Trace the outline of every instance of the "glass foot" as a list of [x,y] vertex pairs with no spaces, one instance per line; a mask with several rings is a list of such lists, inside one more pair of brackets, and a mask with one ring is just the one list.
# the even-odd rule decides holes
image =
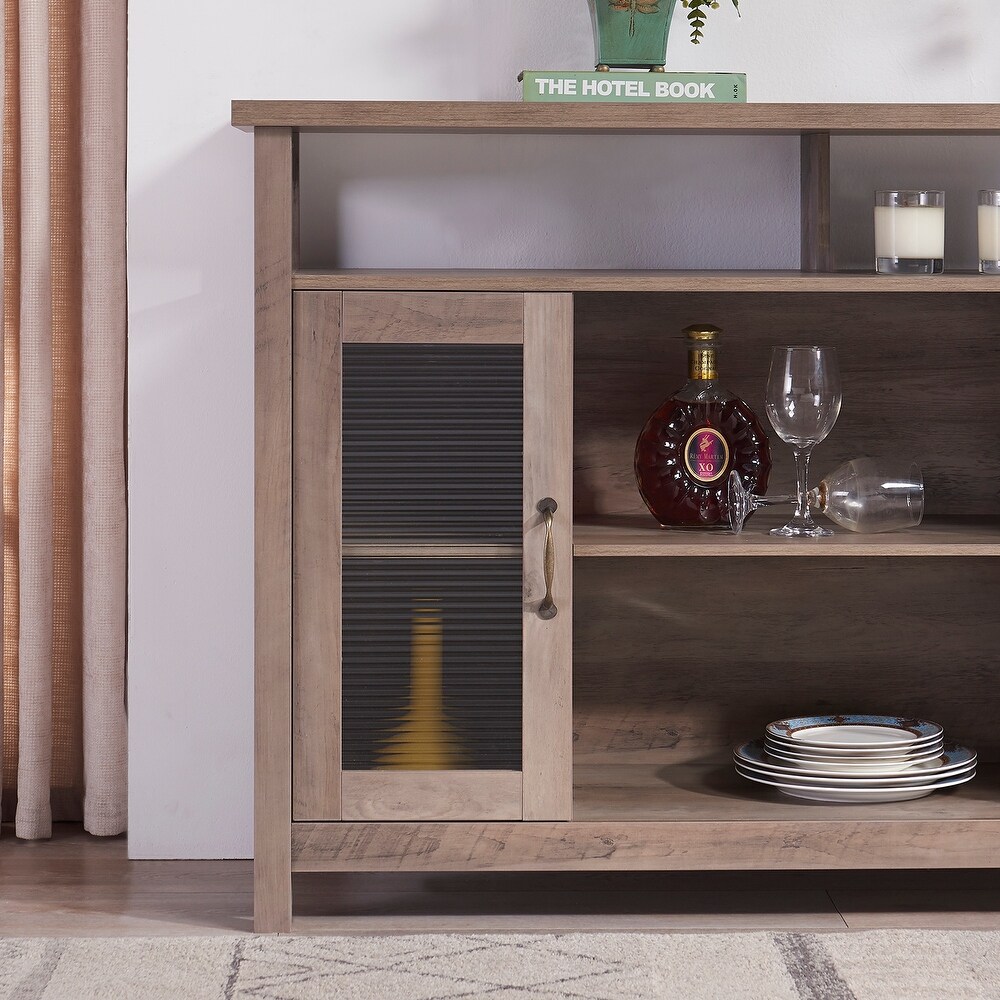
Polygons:
[[831,529],[817,525],[807,526],[803,526],[793,523],[789,523],[782,527],[770,530],[769,534],[773,536],[788,537],[815,538],[832,537],[835,533]]
[[944,272],[944,258],[912,258],[890,257],[876,257],[876,272],[884,274],[939,274]]

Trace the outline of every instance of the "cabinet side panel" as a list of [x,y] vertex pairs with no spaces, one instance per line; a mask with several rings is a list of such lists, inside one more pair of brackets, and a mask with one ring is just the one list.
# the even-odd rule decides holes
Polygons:
[[[524,546],[523,711],[523,818],[527,820],[569,820],[572,812],[572,576],[573,298],[571,294],[527,294],[524,298]],[[545,593],[544,565],[546,538],[545,522],[536,505],[544,498],[552,498],[559,505],[553,517],[554,567],[552,597],[558,612],[554,618],[544,621],[537,612]]]
[[286,128],[262,128],[255,132],[255,683],[255,929],[260,932],[286,932],[291,926],[290,826],[291,815],[291,363],[292,176],[293,132]]
[[830,144],[830,132],[812,132],[801,135],[801,270],[812,272],[824,272],[833,270],[831,245]]
[[293,815],[296,820],[339,820],[341,812],[341,381],[342,377],[341,294],[329,292],[299,293],[294,296],[293,375]]

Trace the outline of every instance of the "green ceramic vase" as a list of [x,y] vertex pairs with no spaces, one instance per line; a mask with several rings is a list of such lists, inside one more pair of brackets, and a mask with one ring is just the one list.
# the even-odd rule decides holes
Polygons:
[[597,43],[597,66],[624,69],[650,69],[664,66],[668,34],[677,0],[589,0]]

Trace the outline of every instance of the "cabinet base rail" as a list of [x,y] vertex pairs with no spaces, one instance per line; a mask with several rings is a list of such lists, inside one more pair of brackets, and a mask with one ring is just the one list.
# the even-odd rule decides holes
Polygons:
[[662,871],[779,869],[803,870],[911,868],[986,868],[1000,866],[1000,818],[958,821],[910,820],[763,822],[759,821],[691,822],[561,822],[293,823],[290,829],[293,872],[418,872],[643,870]]

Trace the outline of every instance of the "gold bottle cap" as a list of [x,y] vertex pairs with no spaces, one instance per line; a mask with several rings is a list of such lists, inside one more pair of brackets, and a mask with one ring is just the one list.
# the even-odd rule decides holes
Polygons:
[[688,340],[694,341],[709,342],[716,340],[723,330],[711,324],[694,324],[685,328],[683,331]]
[[688,327],[683,331],[687,339],[689,358],[689,380],[713,380],[717,379],[716,352],[720,328],[710,324],[695,324]]

